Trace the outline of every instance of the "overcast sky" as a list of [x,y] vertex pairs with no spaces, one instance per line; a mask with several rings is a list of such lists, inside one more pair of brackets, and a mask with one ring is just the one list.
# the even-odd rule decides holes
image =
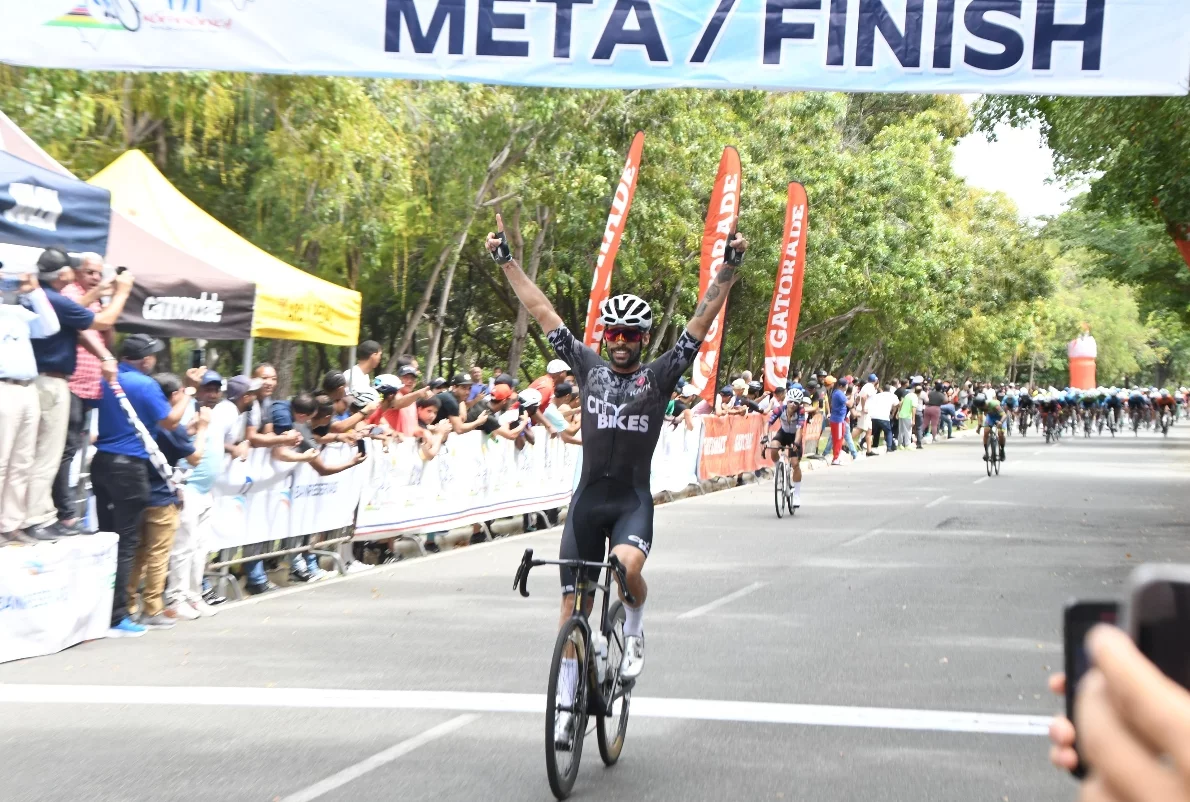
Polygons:
[[1069,191],[1057,183],[1047,183],[1053,176],[1051,152],[1041,139],[1040,132],[1036,126],[1025,129],[1015,129],[1002,125],[997,127],[997,140],[991,143],[980,133],[973,133],[959,141],[955,151],[954,169],[971,184],[984,189],[1001,191],[1014,200],[1023,216],[1029,218],[1060,213],[1069,199],[1076,195],[1078,191]]

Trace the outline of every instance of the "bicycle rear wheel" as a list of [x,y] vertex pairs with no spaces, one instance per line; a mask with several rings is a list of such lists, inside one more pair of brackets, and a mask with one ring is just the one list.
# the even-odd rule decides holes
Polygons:
[[607,674],[602,689],[603,698],[610,701],[611,715],[596,714],[596,731],[600,755],[605,765],[610,766],[616,763],[623,747],[628,722],[631,691],[623,689],[619,675],[619,667],[624,651],[624,627],[625,614],[622,604],[617,599],[609,608],[605,635],[608,640],[608,655]]
[[779,519],[783,516],[782,507],[784,502],[786,478],[785,475],[785,466],[783,458],[779,455],[775,467],[774,498],[777,517]]
[[[555,797],[561,800],[569,796],[578,773],[587,719],[588,678],[590,669],[586,634],[578,621],[573,618],[565,622],[559,632],[552,659],[548,684],[545,729],[545,745],[547,774],[550,787]],[[555,728],[557,715],[561,706],[559,681],[564,657],[567,651],[572,651],[578,663],[574,701],[571,711],[573,715],[573,739],[569,750],[557,748],[555,744]]]
[[988,451],[986,455],[985,466],[987,474],[990,477],[993,471],[993,460],[995,457],[995,449],[997,445],[994,439],[990,439],[989,442]]

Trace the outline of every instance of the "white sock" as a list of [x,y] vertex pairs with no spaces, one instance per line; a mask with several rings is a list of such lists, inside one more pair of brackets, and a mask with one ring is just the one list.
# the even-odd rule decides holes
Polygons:
[[578,663],[576,658],[563,658],[559,674],[559,691],[562,705],[572,706],[575,700]]
[[639,637],[643,635],[643,603],[635,608],[624,604],[626,617],[624,627],[624,632],[626,636],[630,636]]
[[800,497],[800,490],[802,482],[798,481],[795,481],[793,484],[793,489],[795,497]]

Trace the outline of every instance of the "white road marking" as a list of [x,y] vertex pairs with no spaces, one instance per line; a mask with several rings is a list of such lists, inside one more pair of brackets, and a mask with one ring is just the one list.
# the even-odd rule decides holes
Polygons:
[[973,482],[973,484],[977,485],[988,480],[990,477],[985,476],[978,479]]
[[925,505],[925,509],[930,509],[935,507],[943,503],[948,500],[951,496],[945,495],[937,498]]
[[280,802],[310,802],[358,778],[371,771],[381,767],[424,745],[447,735],[476,720],[480,716],[473,714],[458,716],[376,754],[304,789],[281,799]]
[[844,542],[840,545],[843,547],[849,547],[858,544],[882,534],[884,530],[879,528],[875,528],[869,532],[862,534]]
[[767,584],[763,582],[755,582],[748,586],[704,605],[677,616],[679,620],[690,619],[699,617],[729,603],[752,593]]
[[[541,715],[545,705],[545,694],[499,693],[444,691],[363,690],[244,687],[59,685],[0,684],[0,703],[92,705],[207,706],[378,710],[407,709],[485,713],[523,713]],[[633,698],[631,715],[652,718],[752,723],[1043,736],[1048,732],[1051,716],[950,711],[668,698]]]

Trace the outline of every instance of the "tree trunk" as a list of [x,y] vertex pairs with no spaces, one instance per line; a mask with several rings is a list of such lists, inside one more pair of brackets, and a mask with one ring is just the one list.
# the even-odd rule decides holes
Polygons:
[[652,337],[647,359],[650,361],[655,359],[661,348],[669,328],[672,322],[673,314],[682,286],[682,279],[680,274],[669,297],[659,327]]
[[515,139],[521,132],[518,128],[511,136],[501,151],[490,161],[485,177],[476,195],[457,242],[453,246],[446,270],[425,365],[427,373],[435,368],[438,357],[447,306],[449,302],[454,274],[469,231],[479,211],[484,205],[488,194],[498,177],[503,173]]
[[298,352],[297,343],[291,340],[271,340],[269,348],[269,360],[274,366],[277,373],[278,381],[274,396],[278,399],[284,399],[293,395],[296,384],[295,379],[295,372]]
[[[523,304],[519,304],[508,356],[508,372],[515,377],[520,369],[524,348],[528,334],[529,321],[527,309]],[[534,240],[526,272],[530,280],[536,282],[542,255],[544,243],[548,230],[551,212],[550,207],[538,206],[536,216],[538,228]],[[518,227],[517,236],[518,244],[523,251],[523,240],[520,236],[518,211]]]
[[416,307],[407,322],[398,347],[392,350],[385,368],[387,373],[391,373],[395,370],[398,357],[409,352],[413,343],[417,327],[423,318],[428,307],[440,274],[451,252],[451,246],[443,249],[426,285]]

